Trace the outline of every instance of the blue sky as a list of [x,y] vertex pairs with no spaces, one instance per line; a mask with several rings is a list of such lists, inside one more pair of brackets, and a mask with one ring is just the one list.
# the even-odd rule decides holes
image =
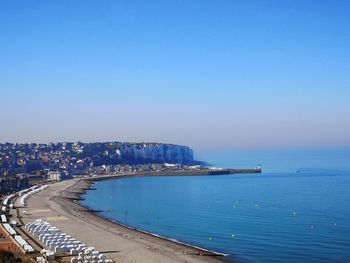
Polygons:
[[0,106],[0,142],[96,141],[116,140],[127,141],[153,141],[177,143],[205,149],[215,148],[220,149],[324,147],[350,147],[350,1],[227,1],[222,0],[182,1],[87,1],[57,1],[0,1]]

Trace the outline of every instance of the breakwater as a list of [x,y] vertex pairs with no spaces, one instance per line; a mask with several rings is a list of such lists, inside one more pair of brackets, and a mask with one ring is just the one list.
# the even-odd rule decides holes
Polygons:
[[247,174],[260,173],[262,172],[261,168],[255,168],[251,169],[211,169],[189,170],[177,170],[155,171],[148,171],[128,173],[118,174],[114,174],[98,175],[84,179],[86,180],[97,181],[113,179],[128,177],[151,176],[194,176],[213,175],[236,174]]

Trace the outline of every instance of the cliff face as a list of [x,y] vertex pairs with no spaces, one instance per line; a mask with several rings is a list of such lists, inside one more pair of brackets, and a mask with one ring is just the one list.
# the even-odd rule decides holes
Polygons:
[[162,163],[166,162],[170,163],[193,164],[194,162],[193,157],[193,153],[192,149],[186,146],[175,145],[171,144],[145,143],[121,143],[116,152],[121,159],[128,160],[142,160],[146,161]]

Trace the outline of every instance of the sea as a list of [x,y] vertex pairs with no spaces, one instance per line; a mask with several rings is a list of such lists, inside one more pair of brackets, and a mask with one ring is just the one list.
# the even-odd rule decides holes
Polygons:
[[211,151],[201,151],[196,155],[196,159],[205,160],[215,167],[252,168],[260,164],[263,170],[262,174],[248,174],[205,176],[140,177],[103,181],[95,183],[96,190],[88,191],[82,204],[96,210],[102,210],[101,215],[107,218],[135,228],[154,233],[165,237],[226,254],[226,260],[239,263],[261,263],[282,262],[287,263],[306,262],[310,263],[331,262],[346,263],[350,262],[350,149],[297,149],[299,150]]

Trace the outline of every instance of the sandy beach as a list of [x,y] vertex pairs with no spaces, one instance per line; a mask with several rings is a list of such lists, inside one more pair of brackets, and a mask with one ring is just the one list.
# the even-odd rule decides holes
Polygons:
[[20,213],[24,223],[31,222],[39,218],[49,222],[56,227],[86,244],[93,247],[107,256],[117,262],[192,262],[225,262],[224,257],[213,254],[213,253],[173,242],[131,229],[122,226],[100,217],[83,207],[75,203],[74,199],[78,197],[89,185],[85,181],[68,180],[50,185],[46,190],[32,196],[28,201],[28,207],[20,209]]

